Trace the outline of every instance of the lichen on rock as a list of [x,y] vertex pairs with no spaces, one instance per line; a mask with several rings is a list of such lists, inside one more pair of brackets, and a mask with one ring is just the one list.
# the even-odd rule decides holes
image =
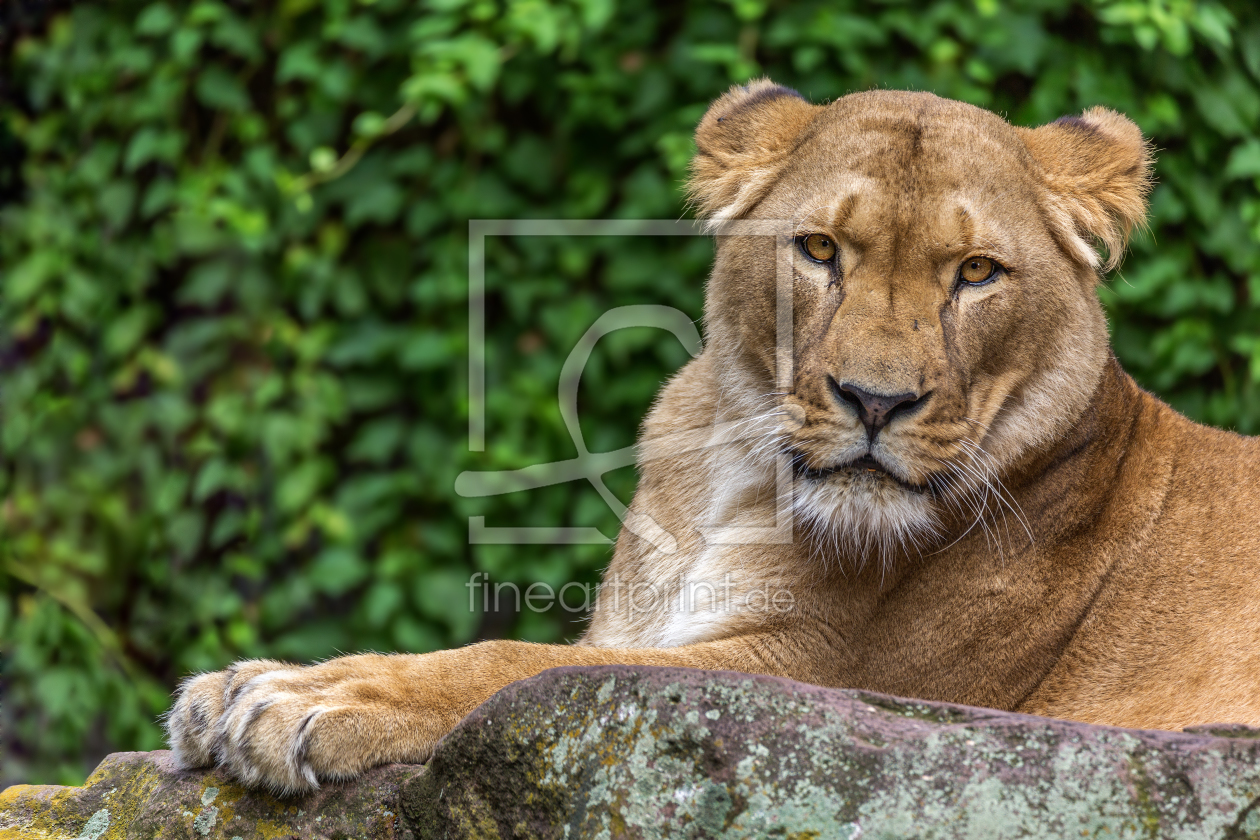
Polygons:
[[181,771],[175,767],[167,751],[145,753],[117,753],[106,757],[82,787],[16,785],[0,792],[0,840],[142,840],[177,837],[193,840],[271,840],[281,838],[399,840],[413,836],[401,820],[397,803],[401,783],[424,771],[420,766],[394,765],[374,769],[356,782],[324,785],[319,791],[299,798],[278,799],[263,792],[246,790],[217,771]]
[[675,669],[606,667],[552,670],[497,695],[470,716],[440,746],[426,773],[409,780],[403,791],[404,808],[419,837],[644,838],[1005,838],[1009,837],[1210,838],[1260,837],[1260,743],[1246,727],[1210,727],[1200,734],[1124,730],[852,691],[824,689],[775,678]]
[[314,794],[285,800],[239,787],[219,771],[179,772],[165,752],[112,754],[81,788],[18,785],[0,793],[0,840],[121,840],[127,838],[374,840],[381,838],[727,838],[979,840],[1038,837],[1260,839],[1260,730],[1213,723],[1185,733],[1127,730],[846,690],[825,689],[776,678],[684,669],[603,667],[556,669],[508,687],[475,711],[441,742],[427,767],[393,765],[374,769],[353,783],[327,784]]

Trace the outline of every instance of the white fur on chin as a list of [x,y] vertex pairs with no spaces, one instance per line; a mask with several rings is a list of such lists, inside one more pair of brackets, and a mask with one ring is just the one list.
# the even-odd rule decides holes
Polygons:
[[905,488],[886,476],[861,472],[837,472],[823,480],[799,479],[794,484],[794,514],[804,520],[806,533],[818,542],[817,549],[828,559],[833,557],[842,563],[856,563],[859,568],[868,560],[878,561],[884,569],[899,551],[909,550],[938,534],[939,528],[930,498],[925,494]]

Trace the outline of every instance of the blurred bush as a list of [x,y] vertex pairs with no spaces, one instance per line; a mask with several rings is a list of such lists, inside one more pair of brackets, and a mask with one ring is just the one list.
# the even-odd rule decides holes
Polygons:
[[[180,676],[255,655],[307,660],[360,649],[425,651],[498,634],[548,641],[577,634],[570,613],[470,612],[465,581],[477,569],[500,581],[594,581],[610,553],[605,546],[469,546],[468,517],[484,515],[487,525],[590,525],[612,536],[618,523],[590,486],[571,484],[483,499],[458,498],[452,487],[460,470],[512,468],[575,456],[554,397],[560,366],[581,333],[610,306],[664,303],[698,317],[711,245],[702,239],[496,237],[487,241],[487,449],[468,451],[468,220],[476,218],[678,218],[693,123],[725,86],[765,73],[819,101],[874,86],[925,89],[987,107],[1030,125],[1103,103],[1133,116],[1161,149],[1150,230],[1103,292],[1119,355],[1140,381],[1198,419],[1253,433],[1260,425],[1260,17],[1250,4],[1157,0],[1065,4],[1052,0],[621,3],[608,0],[304,0],[117,2],[71,6],[17,2],[0,13],[0,412],[0,731],[0,782],[76,782],[105,750],[159,747],[158,716]],[[600,343],[582,382],[582,425],[593,452],[628,446],[658,384],[687,358],[673,336],[645,329],[620,332]],[[633,469],[611,475],[613,490],[629,501]]]

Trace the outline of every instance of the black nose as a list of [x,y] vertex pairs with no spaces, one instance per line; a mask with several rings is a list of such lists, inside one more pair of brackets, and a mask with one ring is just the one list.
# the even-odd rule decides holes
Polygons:
[[837,399],[851,405],[857,410],[859,418],[867,430],[868,440],[873,442],[881,430],[896,416],[904,415],[919,407],[926,400],[928,393],[921,396],[911,393],[905,393],[887,396],[874,394],[849,383],[837,383],[833,378],[828,377],[833,392]]

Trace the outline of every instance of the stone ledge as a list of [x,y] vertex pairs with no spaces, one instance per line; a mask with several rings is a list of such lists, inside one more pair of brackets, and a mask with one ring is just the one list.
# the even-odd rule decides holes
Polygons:
[[937,838],[1260,838],[1260,732],[1242,727],[1208,726],[1196,734],[1110,728],[946,704],[904,700],[862,691],[824,689],[780,679],[681,669],[607,667],[554,669],[499,694],[469,716],[442,744],[425,772],[403,785],[403,810],[420,837],[510,837]]
[[393,765],[377,768],[355,782],[325,785],[312,795],[284,800],[240,787],[216,771],[181,771],[175,767],[167,750],[147,753],[115,753],[105,758],[82,787],[16,785],[0,792],[0,840],[146,840],[156,838],[268,840],[341,840],[351,838],[366,840],[402,840],[415,836],[403,825],[397,805],[401,783],[423,772],[421,766]]
[[899,699],[862,691],[824,689],[780,679],[724,672],[616,667],[555,669],[505,689],[477,710],[443,741],[427,768],[400,765],[378,768],[354,783],[327,785],[311,796],[282,800],[235,786],[216,772],[180,772],[164,752],[110,755],[82,788],[15,786],[0,794],[0,840],[11,838],[329,838],[497,838],[620,837],[977,838],[1055,837],[1260,838],[1260,730],[1211,724],[1186,733],[1115,729],[952,705]]

